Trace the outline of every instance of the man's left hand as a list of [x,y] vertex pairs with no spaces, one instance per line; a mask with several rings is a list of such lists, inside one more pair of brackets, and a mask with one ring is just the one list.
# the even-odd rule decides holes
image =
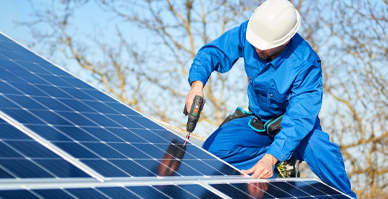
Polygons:
[[248,174],[252,174],[252,177],[255,178],[269,178],[273,176],[273,167],[278,161],[275,157],[269,154],[265,154],[263,158],[256,163],[251,169],[246,170],[242,170],[243,173]]

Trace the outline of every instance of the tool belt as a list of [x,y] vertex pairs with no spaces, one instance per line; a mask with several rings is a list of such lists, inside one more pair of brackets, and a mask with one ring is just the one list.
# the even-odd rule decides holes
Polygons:
[[277,116],[269,120],[263,124],[263,123],[260,118],[256,117],[252,112],[243,110],[242,108],[238,107],[237,107],[234,113],[229,115],[228,116],[221,124],[220,127],[226,123],[234,119],[248,116],[252,116],[251,117],[248,124],[254,131],[261,133],[265,133],[271,137],[273,138],[280,132],[281,128],[281,122],[283,115]]

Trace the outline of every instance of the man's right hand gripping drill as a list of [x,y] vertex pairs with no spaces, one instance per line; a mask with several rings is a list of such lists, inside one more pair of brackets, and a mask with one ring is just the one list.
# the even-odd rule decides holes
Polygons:
[[197,95],[202,96],[204,99],[203,105],[206,101],[203,92],[203,88],[204,86],[202,82],[200,81],[193,81],[191,85],[191,89],[188,94],[185,101],[186,107],[188,114],[190,111],[190,109],[192,105],[194,97]]

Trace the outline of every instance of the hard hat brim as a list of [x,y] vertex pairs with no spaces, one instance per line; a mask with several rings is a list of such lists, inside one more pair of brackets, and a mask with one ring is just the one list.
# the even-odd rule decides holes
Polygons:
[[253,15],[251,16],[249,21],[248,24],[246,32],[246,38],[250,44],[251,44],[258,49],[263,50],[271,49],[280,46],[284,44],[294,36],[297,32],[301,24],[301,20],[299,12],[295,9],[297,19],[295,25],[289,33],[282,38],[276,41],[270,42],[266,41],[258,36],[253,32],[251,27],[252,25],[251,23]]

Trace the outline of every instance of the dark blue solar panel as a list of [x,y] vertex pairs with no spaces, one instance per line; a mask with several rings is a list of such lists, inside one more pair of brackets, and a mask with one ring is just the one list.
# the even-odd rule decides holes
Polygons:
[[[197,175],[233,175],[237,173],[216,171],[218,168],[205,162],[197,164],[181,164],[186,160],[198,161],[207,159],[217,161],[214,157],[190,144],[184,149],[171,144],[173,142],[182,144],[184,140],[142,115],[70,75],[31,53],[27,50],[13,45],[10,51],[0,51],[1,69],[8,72],[11,77],[0,81],[5,86],[0,89],[0,101],[4,102],[0,107],[2,111],[40,136],[74,157],[78,158],[89,166],[105,176],[125,177],[132,176],[140,177],[142,173],[146,176],[164,175],[151,168],[144,167],[139,161],[144,161],[152,167],[170,170],[174,165],[174,175],[180,176]],[[133,172],[123,163],[128,163],[134,166],[139,166],[140,172]],[[20,53],[26,56],[20,59]]]
[[76,197],[80,199],[92,199],[90,198],[97,199],[105,199],[109,198],[107,197],[101,193],[94,189],[88,188],[80,188],[76,189],[64,189]]
[[19,109],[3,109],[2,111],[9,115],[10,116],[15,119],[19,122],[25,124],[45,124],[45,122],[31,114],[31,113],[25,110]]
[[20,106],[11,101],[4,97],[0,95],[0,108],[20,108]]
[[[49,85],[49,82],[46,81],[37,75],[36,74],[32,74],[28,72],[11,71],[11,73],[12,73],[20,79],[24,80],[29,83],[39,85]],[[21,89],[23,89],[20,84],[19,84],[18,88]],[[23,81],[22,83],[24,83]]]
[[126,142],[135,143],[139,142],[141,143],[148,142],[142,137],[142,133],[141,135],[136,134],[130,130],[122,128],[107,128],[107,130],[111,132],[113,134],[119,137]]
[[34,198],[38,199],[40,198],[29,191],[25,190],[2,190],[4,191],[0,191],[0,197],[4,199],[36,199]]
[[50,199],[50,198],[67,199],[73,199],[74,197],[70,195],[66,192],[64,190],[58,189],[48,189],[44,190],[33,190],[33,192],[40,196],[44,198]]
[[[82,129],[92,135],[97,139],[104,142],[121,142],[126,141],[120,137],[120,135],[114,134],[108,129],[97,127],[83,127]],[[130,131],[126,130],[127,133]],[[125,130],[124,128],[123,130]]]
[[[140,114],[135,111],[131,109],[130,109],[122,104],[120,103],[117,102],[113,103],[106,103],[106,105],[114,109],[122,114],[126,115],[135,116],[140,116]],[[101,93],[100,94],[101,96]]]
[[14,156],[13,158],[5,159],[0,159],[0,166],[5,170],[11,174],[12,176],[20,178],[54,178],[55,176],[51,174],[34,163],[29,160],[22,158],[16,159]]
[[0,122],[0,178],[50,178],[59,177],[57,178],[66,177],[89,177],[88,175],[73,165],[69,163],[19,130],[7,123],[1,119]]
[[53,98],[49,97],[32,97],[33,99],[41,104],[42,104],[50,110],[59,111],[72,111],[72,109],[59,101]]
[[[132,160],[112,160],[109,162],[111,162],[123,171],[131,176],[135,177],[150,176],[156,176],[157,174],[151,171],[144,166],[146,165],[142,165]],[[144,160],[147,161],[154,161],[152,160]]]
[[0,119],[0,139],[5,141],[8,140],[32,140],[32,138],[31,138],[25,134],[21,132],[17,129],[4,121],[5,120]]
[[57,131],[58,130],[72,139],[78,141],[99,141],[92,135],[94,134],[89,134],[89,133],[81,129],[82,128],[78,128],[71,126],[56,126]]
[[[36,85],[34,86],[41,90],[45,92],[46,93],[50,93],[50,96],[55,98],[68,99],[72,98],[72,97],[59,88],[55,87],[51,85]],[[66,104],[65,102],[64,104]]]
[[[224,194],[229,197],[238,199],[253,198],[271,199],[306,198],[316,198],[325,199],[334,198],[343,199],[348,197],[338,192],[336,192],[332,195],[325,194],[322,192],[315,195],[311,192],[304,192],[298,187],[287,188],[290,184],[287,182],[276,182],[276,189],[273,185],[274,182],[259,182],[237,183],[216,183],[212,182],[210,186],[221,192],[217,194],[207,188],[197,184],[180,184],[150,185],[117,187],[109,186],[92,187],[85,185],[85,187],[71,188],[60,188],[44,189],[46,188],[23,190],[25,189],[11,190],[13,191],[5,190],[0,191],[0,196],[3,198],[34,198],[34,196],[41,198],[190,198],[213,199],[225,198],[224,195],[217,195],[220,194]],[[308,183],[318,184],[318,181],[303,181]]]
[[64,134],[57,130],[52,127],[45,125],[26,125],[27,127],[35,132],[45,139],[49,141],[72,141],[71,137],[68,135]]
[[126,127],[132,129],[140,129],[145,128],[139,124],[132,121],[129,117],[121,115],[108,115],[106,116],[110,118],[110,119],[119,123],[122,124],[123,127]]
[[81,102],[77,100],[69,99],[57,99],[61,102],[76,111],[83,112],[92,112],[96,113],[96,111],[84,103]]
[[56,142],[58,143],[53,143],[57,146],[71,155],[76,158],[99,158],[98,156],[89,150],[77,143],[67,142]]
[[[87,178],[97,180],[101,177],[90,178],[81,168],[89,173],[97,172],[104,177],[126,177],[130,181],[139,177],[147,177],[156,184],[156,177],[165,177],[174,176],[187,180],[192,179],[192,184],[171,184],[143,186],[111,187],[92,187],[86,184],[76,188],[60,188],[44,189],[33,188],[29,190],[0,191],[0,198],[130,198],[136,197],[149,198],[221,198],[210,190],[216,189],[233,198],[311,198],[313,194],[318,198],[326,198],[328,193],[334,198],[341,198],[345,196],[318,181],[290,181],[286,182],[272,181],[261,183],[236,183],[224,181],[209,184],[214,188],[209,190],[203,180],[204,187],[197,185],[194,175],[203,179],[227,176],[241,177],[239,172],[206,152],[190,143],[183,145],[183,139],[135,111],[87,84],[0,34],[0,116],[8,120],[16,120],[11,123],[21,129],[26,127],[31,131],[27,133],[39,141],[39,143],[9,124],[0,119],[0,179],[50,178]],[[78,160],[90,168],[77,164]],[[50,146],[51,151],[44,146]]]
[[97,158],[95,159],[81,159],[81,161],[102,175],[106,177],[130,177],[130,175],[123,170],[124,169],[119,168],[106,160],[101,160]]
[[84,100],[96,100],[93,97],[76,88],[74,88],[62,87],[61,89],[65,92],[69,94],[75,98],[77,99]]
[[11,86],[15,88],[19,91],[26,95],[37,96],[48,96],[47,94],[40,90],[35,86],[25,83],[10,83]]
[[[21,107],[29,109],[46,109],[45,107],[34,100],[30,97],[25,96],[7,95],[7,98],[14,103],[18,104]],[[14,106],[12,107],[11,105],[11,108],[18,108]]]
[[[232,198],[348,198],[348,197],[333,189],[317,181],[272,181],[268,182],[253,182],[245,183],[211,184],[211,186]],[[316,186],[324,189],[318,190]]]
[[16,190],[12,191],[0,191],[0,196],[6,198],[33,198],[37,197],[50,199],[55,198],[67,199],[78,198],[82,199],[99,198],[129,199],[136,198],[180,198],[189,199],[193,198],[210,199],[218,199],[222,198],[202,186],[195,184],[190,184],[186,185],[166,185],[144,186],[109,187],[100,187],[92,188],[88,187],[82,188],[49,189]]
[[106,188],[97,188],[97,190],[101,191],[103,193],[112,198],[122,199],[133,198],[141,198],[131,192],[127,189],[120,187],[108,187]]
[[[0,92],[4,94],[21,94],[21,92],[15,89],[15,88],[4,82],[1,82],[0,80]],[[2,71],[0,74],[0,79],[1,77]]]
[[127,187],[127,189],[133,192],[143,198],[153,198],[164,199],[168,199],[169,197],[163,193],[154,188],[150,186],[136,186],[132,187]]

